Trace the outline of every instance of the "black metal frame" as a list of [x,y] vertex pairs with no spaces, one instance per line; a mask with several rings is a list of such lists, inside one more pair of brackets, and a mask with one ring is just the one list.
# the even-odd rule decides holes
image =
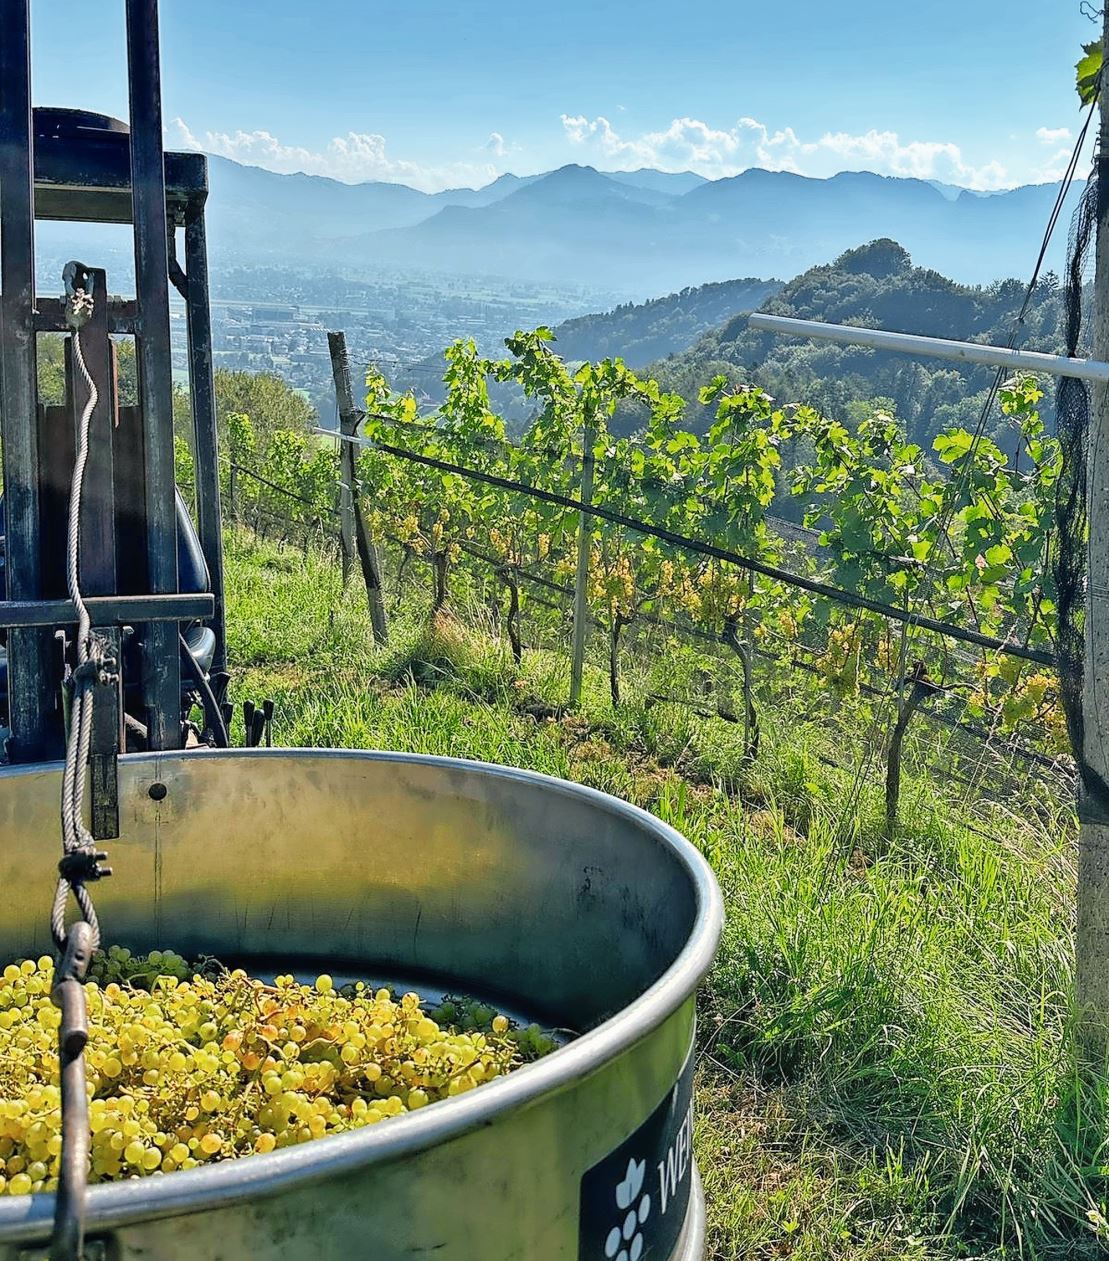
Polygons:
[[[5,497],[7,601],[0,601],[0,628],[7,628],[9,760],[24,763],[58,755],[61,749],[60,662],[50,629],[73,623],[72,606],[57,588],[57,487],[67,448],[72,451],[72,411],[66,416],[67,440],[56,409],[38,405],[36,334],[65,330],[64,305],[58,298],[36,299],[34,288],[34,219],[133,223],[137,296],[132,300],[109,299],[103,272],[89,271],[95,294],[94,321],[81,332],[86,360],[102,391],[92,430],[101,437],[88,473],[90,526],[83,534],[82,567],[96,624],[118,631],[133,624],[142,647],[142,695],[150,749],[171,749],[181,745],[180,621],[200,617],[210,622],[217,638],[213,671],[224,671],[226,658],[220,504],[204,211],[208,168],[203,154],[163,152],[157,0],[125,0],[131,127],[97,115],[31,109],[29,0],[0,0],[0,413]],[[178,595],[169,296],[170,275],[186,300],[199,536],[212,583],[212,597]],[[119,408],[114,393],[113,332],[135,336],[139,405],[136,409]],[[140,585],[121,554],[117,570],[118,522],[127,512],[136,517]],[[180,271],[173,246],[178,228],[184,228],[186,272]],[[71,369],[67,375],[70,408],[84,396]]]

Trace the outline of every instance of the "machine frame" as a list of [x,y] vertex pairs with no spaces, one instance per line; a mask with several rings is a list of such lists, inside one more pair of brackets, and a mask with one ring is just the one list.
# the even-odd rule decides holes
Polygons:
[[[81,574],[99,629],[115,640],[132,633],[139,652],[145,746],[154,752],[182,747],[180,628],[188,621],[207,620],[216,636],[212,675],[226,671],[226,648],[220,502],[205,217],[207,162],[203,154],[163,152],[157,0],[126,0],[130,124],[82,111],[32,109],[29,0],[0,0],[0,436],[3,448],[6,596],[0,603],[0,630],[7,631],[9,732],[3,756],[13,764],[58,758],[64,742],[62,687],[65,665],[55,634],[75,620],[64,586],[65,496],[73,470],[73,423],[88,397],[82,380],[67,370],[67,404],[45,407],[38,396],[37,340],[40,334],[67,332],[64,296],[36,296],[34,220],[133,224],[136,295],[126,299],[110,295],[103,270],[84,268],[94,300],[92,321],[82,330],[83,351],[101,397],[93,417],[82,526]],[[199,538],[210,579],[211,594],[181,595],[179,589],[169,300],[171,283],[185,299]],[[134,337],[138,380],[138,406],[122,407],[115,395],[114,335]],[[114,758],[125,750],[121,704],[99,727],[96,756],[111,759],[104,775],[115,783]],[[177,231],[184,234],[184,269],[177,263]],[[94,765],[94,791],[108,785]]]

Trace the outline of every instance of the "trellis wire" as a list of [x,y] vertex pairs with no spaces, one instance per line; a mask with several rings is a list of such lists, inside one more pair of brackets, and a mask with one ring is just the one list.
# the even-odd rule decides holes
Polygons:
[[351,442],[403,459],[521,494],[595,517],[667,543],[677,548],[723,561],[829,600],[870,612],[901,622],[908,622],[924,630],[1046,665],[1055,665],[1052,654],[1029,648],[922,615],[806,577],[706,541],[693,539],[598,504],[584,504],[581,500],[476,469],[371,439],[347,438]]
[[[495,556],[465,541],[459,541],[460,550],[494,569],[510,569],[517,578],[528,584],[572,598],[574,587],[553,580],[517,565],[509,565]],[[646,610],[639,610],[637,620],[700,642],[723,646],[726,642],[720,634],[670,618],[665,618]],[[339,517],[336,510],[314,504],[290,488],[281,486],[240,462],[234,462],[238,471],[283,496],[312,508],[317,517]],[[971,724],[937,713],[929,708],[918,711],[926,720],[967,734],[994,747],[991,733]],[[1059,770],[1059,762],[1008,739],[1003,746],[1008,751],[1033,764],[1055,771]],[[979,646],[1048,664],[1053,662],[1047,655],[1021,651],[997,639],[984,644],[979,641],[990,637],[981,636],[971,641]],[[918,621],[918,629],[945,636],[944,623],[932,625],[929,619]],[[816,666],[794,658],[788,662],[789,666],[815,675],[820,673]],[[887,691],[860,681],[860,692],[878,698],[885,698]],[[781,657],[756,648],[755,653],[760,657],[781,662]],[[796,650],[816,651],[810,646],[782,639]],[[607,629],[606,622],[591,616],[591,624],[600,629]],[[570,608],[543,601],[549,607],[568,613]],[[513,488],[525,493],[532,489],[521,483]],[[402,542],[394,536],[384,536],[396,545]],[[695,540],[684,541],[695,547]],[[963,635],[954,635],[956,639],[963,640]],[[892,613],[904,613],[893,608]]]

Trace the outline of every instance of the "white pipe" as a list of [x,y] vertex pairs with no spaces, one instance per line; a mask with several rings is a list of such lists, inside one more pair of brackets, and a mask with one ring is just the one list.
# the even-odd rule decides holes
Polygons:
[[772,333],[838,342],[888,351],[1046,374],[1057,377],[1070,377],[1097,383],[1109,383],[1109,363],[1097,360],[1074,358],[967,342],[755,313],[749,317],[749,328]]

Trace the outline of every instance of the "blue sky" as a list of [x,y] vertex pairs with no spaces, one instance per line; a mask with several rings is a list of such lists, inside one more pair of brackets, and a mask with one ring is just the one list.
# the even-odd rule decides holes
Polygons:
[[[575,161],[615,170],[650,165],[719,177],[755,164],[823,176],[844,169],[868,169],[988,188],[1049,179],[1058,171],[1079,118],[1072,68],[1081,44],[1096,35],[1076,0],[793,0],[792,4],[745,0],[561,0],[558,4],[417,0],[161,0],[166,139],[282,171],[303,170],[350,181],[385,178],[429,189],[486,182],[506,169],[523,175]],[[81,105],[126,117],[122,0],[32,0],[36,102]]]

